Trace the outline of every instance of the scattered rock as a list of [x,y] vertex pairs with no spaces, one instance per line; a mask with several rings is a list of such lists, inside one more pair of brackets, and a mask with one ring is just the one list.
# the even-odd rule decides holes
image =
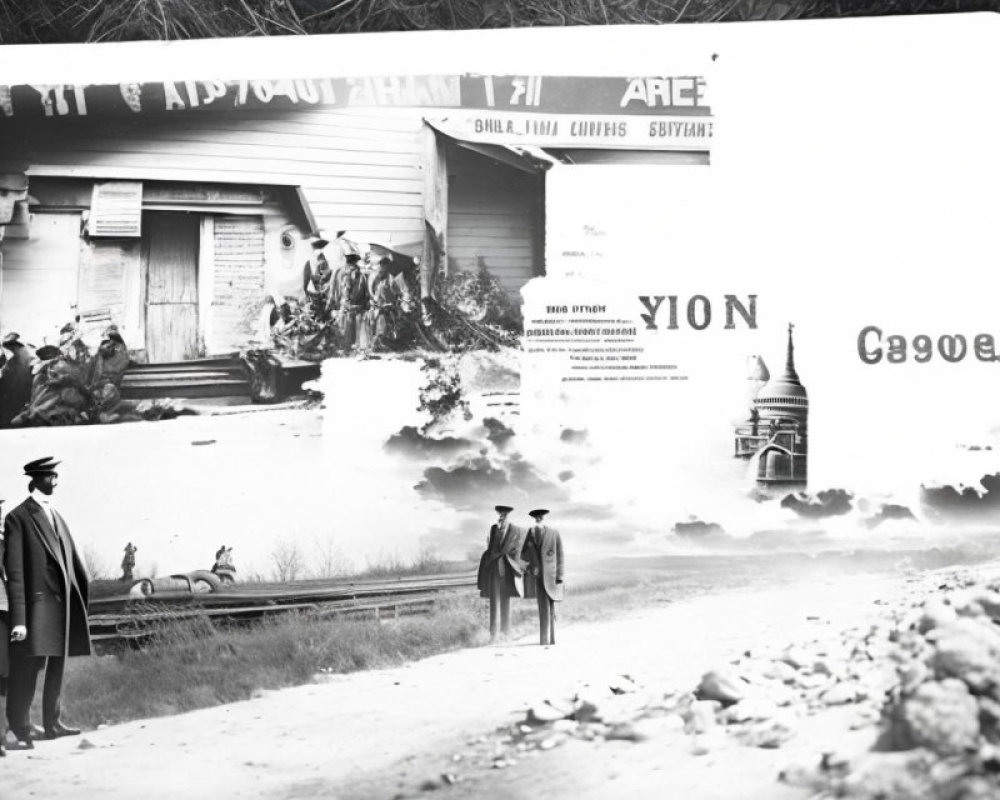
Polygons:
[[898,667],[898,675],[901,689],[905,693],[909,693],[916,689],[919,685],[931,677],[931,672],[925,661],[916,659],[912,659]]
[[863,694],[859,693],[858,687],[854,684],[847,682],[842,682],[836,684],[823,692],[820,696],[820,701],[829,706],[851,704],[863,698]]
[[97,747],[89,740],[85,738],[82,738],[78,745],[76,749],[83,750],[93,749]]
[[544,724],[567,718],[573,713],[572,709],[568,710],[555,706],[546,701],[535,705],[530,708],[527,714],[527,723],[530,725]]
[[990,617],[993,621],[1000,621],[1000,593],[992,589],[985,589],[978,593],[975,599],[986,615]]
[[724,721],[731,723],[744,723],[750,721],[760,721],[772,719],[778,714],[778,706],[767,700],[755,697],[748,697],[726,709],[723,713]]
[[814,663],[815,659],[809,652],[800,647],[793,646],[786,649],[779,658],[780,661],[792,667],[797,670],[801,670]]
[[793,736],[793,729],[784,724],[773,721],[769,721],[750,726],[739,732],[738,737],[745,744],[749,746],[768,749],[775,749],[780,747]]
[[717,723],[716,718],[717,711],[722,707],[718,701],[708,700],[698,700],[691,704],[686,725],[689,731],[696,734],[703,734],[715,729]]
[[921,633],[926,633],[932,629],[953,623],[957,618],[957,613],[952,605],[945,603],[943,599],[933,598],[925,604],[922,615],[917,624],[917,630]]
[[934,797],[933,782],[929,776],[930,767],[934,760],[932,754],[922,750],[914,750],[901,753],[882,753],[870,754],[854,763],[851,771],[842,781],[838,781],[839,796],[858,798],[894,800],[927,800]]
[[794,683],[798,676],[797,669],[788,663],[780,660],[776,660],[771,663],[764,673],[764,677],[770,678],[781,681],[784,683]]
[[593,721],[597,719],[598,709],[595,703],[585,700],[580,700],[576,705],[572,713],[568,718],[581,722]]
[[695,693],[699,700],[708,701],[717,701],[724,706],[735,704],[744,697],[746,684],[737,676],[730,672],[718,670],[713,670],[704,674]]
[[813,673],[800,673],[796,675],[795,685],[800,688],[808,690],[814,689],[818,689],[825,686],[830,683],[830,679],[825,675]]

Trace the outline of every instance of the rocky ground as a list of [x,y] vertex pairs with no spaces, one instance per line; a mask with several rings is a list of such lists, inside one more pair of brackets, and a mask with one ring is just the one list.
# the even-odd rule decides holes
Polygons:
[[417,788],[423,793],[446,788],[454,797],[523,797],[544,785],[547,792],[566,797],[656,797],[668,790],[675,796],[715,798],[829,797],[958,800],[1000,797],[1000,581],[995,570],[979,568],[907,575],[901,593],[872,600],[873,614],[859,625],[839,630],[819,614],[805,617],[819,625],[818,635],[794,644],[762,643],[703,673],[697,684],[670,685],[644,680],[640,673],[622,674],[601,685],[581,684],[573,692],[532,703],[521,719],[489,735],[470,740],[437,777],[424,779]]
[[173,797],[179,790],[195,798],[221,793],[248,798],[521,798],[538,793],[583,800],[612,797],[771,800],[814,797],[965,799],[1000,796],[995,773],[1000,646],[992,616],[1000,610],[1000,565],[956,570],[876,576],[836,576],[763,591],[734,590],[637,612],[612,621],[563,626],[557,646],[541,648],[530,638],[438,656],[400,668],[324,678],[309,686],[265,694],[250,702],[87,732],[81,739],[41,743],[33,753],[12,753],[4,765],[4,800],[34,797]]

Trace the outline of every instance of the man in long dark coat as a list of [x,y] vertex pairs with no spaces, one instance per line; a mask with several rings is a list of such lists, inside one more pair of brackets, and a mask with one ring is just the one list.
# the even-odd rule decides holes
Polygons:
[[21,342],[18,333],[10,332],[3,339],[2,345],[6,352],[6,361],[0,371],[0,427],[9,427],[12,419],[23,410],[30,400],[33,380],[32,365],[34,358],[34,350]]
[[360,257],[355,252],[346,256],[347,265],[336,273],[334,280],[332,303],[337,312],[337,323],[341,344],[345,351],[356,349],[360,342],[360,327],[363,323],[365,313],[369,307],[369,296],[367,279],[360,267]]
[[564,598],[563,583],[564,560],[561,538],[558,532],[544,523],[545,516],[549,513],[547,509],[535,509],[528,514],[536,521],[527,534],[523,554],[528,566],[525,581],[525,598],[536,597],[539,611],[540,645],[555,644],[555,604]]
[[11,631],[11,663],[6,714],[10,729],[21,747],[31,748],[31,738],[38,738],[29,716],[39,672],[45,670],[42,707],[44,736],[51,739],[80,733],[61,722],[61,691],[65,661],[68,656],[89,655],[91,650],[87,612],[89,579],[66,523],[52,505],[51,497],[57,484],[56,462],[48,457],[25,464],[24,471],[30,477],[29,497],[8,514],[5,525],[5,564],[8,581]]
[[495,508],[499,519],[490,529],[487,548],[481,557],[477,581],[481,596],[489,599],[491,640],[497,637],[498,614],[501,634],[509,634],[510,622],[510,597],[522,595],[524,566],[521,557],[524,536],[521,528],[508,522],[508,517],[512,507],[498,504]]

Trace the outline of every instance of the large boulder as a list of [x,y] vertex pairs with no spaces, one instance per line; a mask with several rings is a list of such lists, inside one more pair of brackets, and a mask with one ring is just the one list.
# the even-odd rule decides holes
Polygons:
[[976,694],[986,694],[1000,686],[1000,635],[990,622],[983,623],[970,618],[963,618],[937,629],[936,644],[932,664],[939,676],[954,677],[963,680]]
[[901,726],[897,731],[896,740],[899,744],[921,747],[943,756],[966,754],[976,749],[980,732],[979,705],[964,683],[956,678],[948,678],[941,681],[929,681],[919,686],[910,696],[903,699],[900,712],[896,717],[897,724]]

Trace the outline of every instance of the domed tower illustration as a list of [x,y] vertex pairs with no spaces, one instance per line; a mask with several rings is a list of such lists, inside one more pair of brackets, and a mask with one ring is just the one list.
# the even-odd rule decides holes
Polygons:
[[789,323],[785,371],[765,383],[754,399],[749,419],[735,428],[735,457],[757,460],[756,481],[759,488],[803,486],[807,483],[808,417],[809,406],[807,393],[795,369],[794,358],[793,325]]

